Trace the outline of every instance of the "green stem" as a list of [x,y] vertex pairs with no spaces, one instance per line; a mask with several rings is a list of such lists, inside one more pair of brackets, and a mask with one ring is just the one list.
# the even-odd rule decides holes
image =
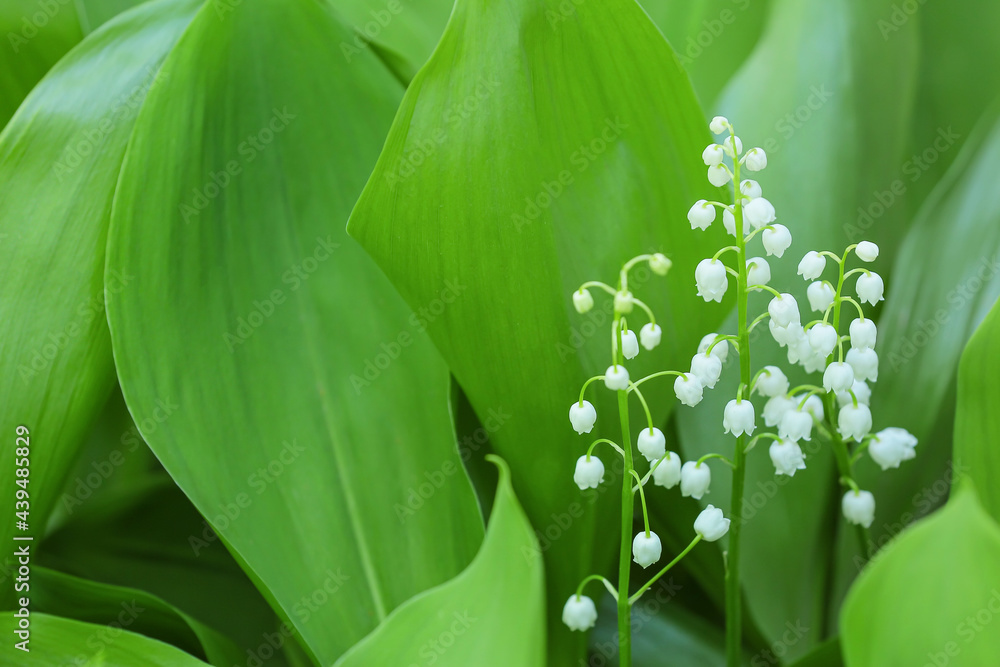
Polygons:
[[[746,435],[742,435],[737,439],[733,460],[732,489],[731,493],[732,519],[729,536],[729,548],[726,561],[725,585],[726,617],[726,650],[728,667],[740,667],[742,660],[742,606],[740,573],[741,541],[746,459],[745,443]],[[749,343],[747,289],[746,246],[741,198],[738,193],[740,165],[736,163],[734,178],[736,190],[734,212],[737,239],[739,244],[737,291],[739,351],[741,385],[749,387],[752,380]]]
[[[631,563],[631,548],[634,505],[634,493],[632,489],[633,455],[629,426],[628,392],[620,389],[617,393],[621,425],[625,467],[622,478],[621,537],[618,588],[618,619],[620,662],[620,667],[631,667],[631,626],[630,619],[631,607],[629,603],[629,582]],[[621,350],[620,339],[618,349]]]
[[631,597],[628,601],[630,605],[635,603],[641,596],[647,590],[660,578],[685,556],[701,541],[702,535],[697,535],[688,546],[669,563],[662,569]]

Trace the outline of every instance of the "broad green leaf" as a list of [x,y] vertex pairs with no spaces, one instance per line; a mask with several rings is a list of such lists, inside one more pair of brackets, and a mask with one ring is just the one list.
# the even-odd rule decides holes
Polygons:
[[955,427],[955,468],[966,471],[969,477],[975,482],[985,509],[1000,522],[1000,491],[995,482],[1000,472],[1000,449],[997,445],[997,435],[1000,431],[1000,412],[996,409],[1000,402],[1000,306],[998,301],[973,336],[962,355],[958,379],[958,397]]
[[[559,610],[582,576],[606,568],[617,543],[618,481],[611,475],[600,491],[582,494],[572,481],[573,465],[594,436],[621,440],[614,395],[597,385],[588,397],[598,407],[598,429],[588,437],[574,435],[566,414],[586,377],[602,373],[609,362],[610,301],[601,293],[594,311],[582,317],[573,310],[569,294],[587,279],[615,281],[620,265],[635,254],[661,250],[673,257],[674,269],[665,281],[642,268],[629,286],[652,307],[664,329],[663,344],[653,353],[642,352],[630,372],[636,377],[648,371],[686,365],[699,339],[713,327],[723,307],[697,308],[691,277],[696,262],[722,243],[722,231],[693,235],[684,217],[693,200],[711,193],[699,155],[709,139],[694,95],[669,46],[637,5],[629,0],[577,4],[572,20],[552,26],[548,17],[565,3],[516,1],[506,5],[478,0],[460,0],[433,56],[411,83],[373,174],[352,215],[348,230],[369,250],[423,320],[482,421],[501,408],[512,416],[490,439],[495,450],[511,464],[515,488],[537,532],[548,565],[550,662],[561,663],[577,658],[584,646],[559,623]],[[673,399],[669,381],[645,385],[655,424],[664,421]],[[656,494],[651,503],[681,503],[678,495]],[[639,428],[641,408],[635,403],[633,433]]]
[[381,626],[337,661],[336,667],[367,667],[375,665],[435,664],[441,667],[508,667],[541,667],[545,666],[545,622],[544,573],[541,561],[524,555],[538,550],[538,544],[530,524],[513,491],[508,466],[498,457],[488,456],[500,468],[500,478],[486,536],[476,558],[459,576],[410,600],[391,614]]
[[107,626],[81,622],[38,613],[31,613],[29,653],[15,648],[14,632],[18,627],[18,619],[11,613],[0,614],[0,628],[7,639],[0,646],[0,658],[4,663],[24,667],[62,667],[69,664],[85,667],[134,667],[139,664],[148,667],[205,667],[206,663],[172,646],[129,631]]
[[143,591],[93,582],[44,568],[39,567],[32,570],[31,610],[52,615],[102,625],[116,623],[132,632],[168,643],[199,657],[208,657],[208,661],[219,667],[228,667],[243,660],[242,653],[235,644],[214,630],[192,618],[160,599]]
[[[31,429],[31,523],[33,534],[40,535],[81,443],[114,384],[114,371],[104,311],[104,292],[128,288],[130,275],[112,273],[104,283],[104,249],[112,198],[126,144],[138,108],[163,59],[192,15],[194,0],[163,0],[151,3],[94,33],[53,69],[22,106],[16,118],[0,134],[0,354],[0,370],[8,380],[0,386],[0,403],[4,406],[0,429],[11,435],[19,423]],[[0,475],[0,494],[13,496],[13,475]],[[13,460],[14,437],[4,438],[0,451],[6,460]],[[13,522],[3,522],[0,539],[8,542]]]
[[79,22],[84,34],[89,34],[114,17],[148,0],[80,0],[76,1]]
[[841,615],[842,640],[846,666],[910,667],[914,665],[992,665],[1000,653],[1000,634],[993,625],[1000,613],[1000,528],[979,504],[973,485],[963,483],[955,495],[943,509],[914,525],[889,545],[857,579],[846,600]]
[[[843,667],[844,663],[843,661],[842,650],[839,638],[835,637],[822,644],[801,659],[793,663],[790,667]],[[762,667],[768,664],[774,664],[774,662],[762,661],[755,665],[751,662],[751,667]]]
[[681,63],[690,76],[695,89],[704,105],[710,108],[726,84],[742,65],[760,38],[771,4],[770,0],[641,0],[641,4],[677,52]]
[[[760,43],[721,96],[716,111],[732,119],[746,146],[762,146],[768,154],[768,168],[757,176],[765,194],[776,206],[778,221],[790,228],[794,242],[782,259],[771,258],[772,287],[795,294],[806,311],[805,282],[795,273],[799,259],[810,249],[842,250],[848,243],[857,200],[869,182],[887,178],[892,156],[901,156],[904,138],[895,132],[878,135],[879,169],[869,165],[873,128],[907,126],[907,105],[899,102],[912,97],[914,63],[908,61],[916,35],[913,28],[888,45],[871,28],[873,16],[889,7],[890,2],[775,0]],[[765,446],[756,448],[748,457],[742,573],[747,602],[769,644],[782,635],[790,618],[803,621],[810,635],[789,649],[789,660],[806,654],[824,634],[823,612],[832,547],[830,526],[839,522],[836,469],[828,447],[816,439],[807,450],[808,468],[792,478],[776,477]],[[731,454],[734,440],[722,432],[723,405],[734,396],[738,380],[736,363],[732,363],[719,386],[694,410],[678,412],[679,429],[686,459],[713,451]],[[787,357],[762,326],[753,340],[752,365],[755,370],[772,363],[788,369]],[[713,466],[712,492],[703,501],[729,508],[731,475],[724,465]],[[878,88],[897,100],[892,106],[868,107],[867,98]],[[753,316],[765,310],[769,295],[751,298],[750,312]],[[722,327],[725,332],[735,332],[735,316]],[[798,373],[791,375],[793,385],[806,377]],[[760,245],[752,245],[752,254],[763,254]],[[757,415],[764,403],[757,401]]]
[[[313,0],[267,0],[240,4],[220,22],[214,6],[206,4],[170,56],[139,117],[117,192],[109,245],[108,276],[120,271],[134,278],[128,290],[110,295],[108,309],[116,362],[125,400],[156,456],[322,663],[329,664],[407,599],[456,575],[472,558],[484,531],[474,495],[460,462],[448,413],[448,371],[378,267],[345,235],[342,225],[375,159],[402,92],[401,86],[370,52],[348,64],[332,46],[351,32]],[[180,410],[153,432],[141,426],[167,398],[180,402]],[[196,548],[222,548],[198,535],[191,540]],[[324,604],[303,606],[313,596]]]

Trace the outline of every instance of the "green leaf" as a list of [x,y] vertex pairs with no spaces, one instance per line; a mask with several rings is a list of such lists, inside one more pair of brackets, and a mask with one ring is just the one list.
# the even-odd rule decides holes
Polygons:
[[207,657],[214,666],[227,667],[243,660],[243,654],[232,641],[160,599],[143,591],[93,582],[37,566],[32,570],[31,610],[48,614],[101,625],[116,623],[132,632],[168,643],[199,657]]
[[1000,429],[1000,412],[996,409],[1000,402],[1000,302],[997,302],[973,336],[962,355],[958,379],[958,399],[955,426],[955,468],[964,470],[982,491],[980,495],[984,507],[996,520],[1000,522],[1000,490],[995,482],[1000,472],[1000,450],[995,442]]
[[8,640],[0,644],[0,659],[25,667],[60,667],[69,664],[85,667],[134,667],[141,664],[147,667],[205,667],[206,663],[170,645],[124,630],[37,613],[31,615],[29,652],[24,652],[14,647],[14,632],[18,627],[18,619],[11,613],[0,614],[0,627]]
[[[791,665],[791,667],[843,667],[844,663],[843,661],[842,650],[839,638],[835,637],[825,642],[805,656]],[[751,664],[751,667],[758,667],[758,665]],[[758,663],[759,665],[768,663]]]
[[114,17],[148,0],[80,0],[76,1],[79,21],[84,34],[89,34]]
[[973,484],[963,484],[945,508],[907,530],[888,546],[857,579],[846,600],[841,615],[842,640],[847,667],[905,667],[928,664],[993,665],[1000,652],[1000,634],[994,625],[1000,610],[1000,528],[978,503]]
[[478,555],[466,570],[452,580],[409,601],[392,613],[381,626],[337,661],[336,667],[368,667],[374,665],[434,664],[443,667],[508,667],[541,667],[545,666],[545,623],[544,572],[539,559],[524,556],[536,551],[539,546],[532,529],[512,489],[509,468],[500,458],[490,455],[489,459],[500,469],[500,478],[488,529]]
[[[31,524],[38,535],[56,501],[82,441],[114,385],[114,371],[104,309],[104,250],[112,196],[136,112],[164,57],[192,16],[194,1],[163,0],[149,4],[97,32],[59,63],[35,90],[0,137],[0,341],[0,371],[7,380],[0,387],[0,402],[4,407],[0,425],[4,433],[14,433],[15,425],[24,424],[31,430]],[[111,274],[106,287],[111,290],[126,288],[131,280],[127,274]],[[12,498],[14,475],[0,475],[0,494]],[[0,451],[7,460],[13,460],[14,437],[4,439]],[[3,522],[0,539],[9,541],[13,522]]]
[[[483,534],[482,520],[459,458],[448,414],[448,371],[414,318],[371,260],[343,232],[342,224],[375,160],[403,88],[370,52],[349,63],[332,47],[351,32],[313,0],[266,0],[238,5],[220,21],[214,6],[206,4],[164,65],[165,77],[153,88],[138,120],[115,200],[107,268],[134,276],[129,289],[109,296],[108,311],[118,372],[127,404],[139,425],[156,415],[158,401],[175,400],[183,406],[155,431],[142,431],[157,457],[323,664],[329,664],[407,599],[456,575],[471,560]],[[300,601],[312,595],[325,603],[306,607]],[[198,534],[192,546],[214,548]]]
[[[694,235],[684,217],[693,200],[712,194],[699,156],[709,138],[692,91],[669,46],[632,0],[578,4],[572,20],[552,26],[548,17],[565,3],[517,1],[505,5],[477,0],[460,0],[435,53],[409,86],[377,166],[352,215],[348,230],[369,250],[423,320],[484,424],[492,409],[511,416],[491,437],[493,448],[511,464],[517,493],[539,535],[548,566],[550,662],[562,664],[579,656],[584,646],[559,621],[560,608],[582,576],[606,568],[614,548],[619,494],[612,476],[598,493],[581,494],[572,481],[573,466],[593,436],[621,440],[614,395],[596,387],[588,397],[598,407],[598,429],[587,438],[573,434],[566,414],[586,378],[603,372],[609,361],[610,301],[602,294],[595,309],[582,318],[573,311],[569,294],[587,279],[614,280],[622,263],[638,253],[661,250],[671,255],[675,266],[665,282],[643,268],[630,285],[652,307],[664,329],[664,342],[656,351],[639,355],[632,374],[686,365],[697,343],[716,323],[723,307],[699,307],[690,279],[697,262],[723,243],[721,229]],[[674,401],[668,381],[644,385],[656,425],[663,422]],[[643,422],[635,405],[633,434]],[[683,502],[658,495],[652,503]]]

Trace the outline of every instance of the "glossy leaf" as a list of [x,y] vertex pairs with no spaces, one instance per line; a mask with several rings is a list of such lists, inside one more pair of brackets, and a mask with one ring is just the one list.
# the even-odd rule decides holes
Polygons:
[[[448,412],[448,371],[395,292],[368,257],[344,234],[342,224],[375,158],[403,89],[370,51],[349,65],[331,46],[351,33],[326,8],[310,0],[268,0],[238,5],[220,21],[213,6],[205,5],[163,67],[167,75],[151,92],[137,123],[115,201],[108,268],[134,277],[134,285],[109,299],[108,309],[117,366],[125,398],[141,429],[163,400],[176,400],[182,407],[156,430],[142,433],[162,463],[323,664],[329,664],[411,596],[453,577],[473,558],[483,530],[474,495],[460,464]],[[213,538],[197,535],[191,545],[211,549]]]
[[[0,659],[7,664],[14,664],[25,667],[60,667],[69,664],[91,667],[133,667],[140,664],[146,667],[205,667],[206,663],[170,645],[124,630],[37,613],[31,615],[31,635],[28,653],[14,647],[14,641],[4,641],[0,647]],[[2,613],[0,617],[0,628],[8,638],[13,637],[18,621],[12,613]]]
[[[928,664],[991,665],[1000,653],[1000,635],[993,626],[1000,609],[1000,527],[979,505],[973,486],[969,483],[959,490],[945,508],[915,525],[897,538],[858,578],[845,602],[841,616],[842,637],[846,666],[851,667],[874,665],[897,667]],[[946,564],[947,574],[942,576],[941,565]]]
[[335,667],[367,667],[373,665],[435,664],[441,667],[463,667],[474,664],[478,667],[541,667],[545,665],[545,624],[544,571],[540,560],[523,556],[538,549],[538,542],[511,486],[509,469],[500,458],[489,456],[500,469],[500,479],[486,536],[473,563],[456,578],[411,600],[400,607],[377,629],[338,661]]
[[977,489],[981,488],[980,497],[985,509],[995,520],[1000,521],[1000,491],[995,483],[1000,471],[1000,452],[996,439],[1000,429],[1000,414],[996,408],[1000,403],[1000,305],[995,304],[987,317],[979,327],[962,354],[958,380],[958,398],[955,428],[955,468],[965,471],[976,484]]
[[[582,496],[572,481],[573,464],[594,436],[621,440],[614,397],[603,388],[589,395],[599,411],[598,429],[587,438],[573,434],[566,413],[586,377],[602,373],[609,363],[610,304],[605,294],[591,313],[581,317],[572,310],[569,294],[587,279],[614,281],[622,262],[641,252],[664,250],[675,263],[665,282],[644,268],[632,279],[636,294],[651,305],[665,331],[657,352],[640,354],[632,374],[688,363],[692,350],[722,312],[722,307],[696,308],[691,276],[696,262],[722,243],[722,231],[693,235],[684,215],[694,200],[710,193],[699,156],[709,138],[689,84],[667,44],[637,5],[625,0],[575,5],[572,20],[552,24],[551,15],[565,10],[565,3],[517,1],[507,6],[478,0],[460,0],[435,54],[411,83],[375,170],[352,215],[348,230],[371,252],[414,309],[424,313],[429,330],[482,421],[500,408],[511,417],[491,438],[493,448],[511,464],[516,492],[538,532],[548,567],[550,662],[561,663],[578,657],[583,647],[558,621],[564,599],[593,567],[590,551],[597,552],[597,569],[605,568],[616,545],[617,481]],[[668,383],[645,385],[655,424],[663,421],[674,399]],[[680,497],[657,494],[656,503],[681,503]]]
[[[81,443],[114,384],[114,371],[104,311],[104,290],[124,290],[131,284],[128,274],[110,274],[104,283],[104,250],[111,200],[136,112],[163,59],[191,17],[195,1],[162,0],[147,5],[93,34],[39,84],[0,137],[0,369],[8,380],[0,385],[0,403],[4,406],[0,427],[11,435],[19,423],[31,430],[31,525],[37,536],[52,510]],[[0,494],[13,496],[13,475],[0,475]],[[3,439],[0,453],[13,460],[14,437]],[[0,537],[7,542],[14,523],[3,522]]]

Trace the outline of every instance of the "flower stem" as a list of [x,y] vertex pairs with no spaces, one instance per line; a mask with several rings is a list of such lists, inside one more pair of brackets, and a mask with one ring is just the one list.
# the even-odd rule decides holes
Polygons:
[[[725,587],[726,643],[727,667],[740,667],[742,659],[742,609],[740,569],[743,504],[746,464],[745,435],[740,435],[737,441],[734,453],[731,498],[732,521],[729,536],[729,548],[726,560]],[[736,190],[734,212],[736,234],[738,241],[738,262],[737,293],[739,353],[741,385],[749,387],[752,381],[749,342],[747,290],[746,246],[741,198],[738,193],[740,164],[735,164],[735,184]]]
[[[621,541],[618,586],[618,619],[620,667],[631,667],[631,631],[629,595],[629,582],[631,562],[631,536],[634,507],[634,493],[632,489],[633,456],[631,439],[629,429],[628,392],[624,390],[617,391],[622,434],[622,444],[624,452],[624,469],[622,477],[622,498]],[[621,350],[620,340],[617,350]]]

